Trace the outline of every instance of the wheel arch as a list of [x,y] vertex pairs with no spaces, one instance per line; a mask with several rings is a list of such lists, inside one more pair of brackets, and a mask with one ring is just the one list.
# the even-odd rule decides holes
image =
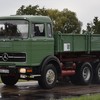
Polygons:
[[62,75],[61,74],[61,68],[59,59],[57,57],[53,56],[50,55],[50,56],[45,57],[40,66],[41,66],[41,74],[43,70],[45,66],[45,65],[50,64],[50,63],[54,65],[57,71],[58,76]]

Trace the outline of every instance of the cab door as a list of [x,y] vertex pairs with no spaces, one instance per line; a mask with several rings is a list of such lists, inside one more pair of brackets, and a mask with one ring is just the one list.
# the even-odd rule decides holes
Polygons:
[[33,64],[38,65],[43,61],[43,59],[49,55],[54,55],[54,40],[52,36],[52,31],[51,24],[47,23],[33,23],[32,26],[32,60]]

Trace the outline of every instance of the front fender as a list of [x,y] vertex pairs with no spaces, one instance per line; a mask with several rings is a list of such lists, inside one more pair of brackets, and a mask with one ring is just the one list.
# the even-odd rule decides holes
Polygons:
[[41,64],[41,74],[48,63],[49,65],[50,63],[53,64],[57,71],[58,75],[61,75],[61,68],[59,59],[56,57],[51,55],[46,57],[45,57]]

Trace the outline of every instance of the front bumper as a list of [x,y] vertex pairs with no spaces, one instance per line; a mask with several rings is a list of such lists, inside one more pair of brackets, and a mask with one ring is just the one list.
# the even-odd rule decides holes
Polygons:
[[0,74],[27,74],[25,75],[29,74],[28,75],[33,73],[33,69],[30,67],[25,67],[11,66],[0,66]]
[[0,74],[17,74],[18,73],[18,69],[14,66],[0,66]]

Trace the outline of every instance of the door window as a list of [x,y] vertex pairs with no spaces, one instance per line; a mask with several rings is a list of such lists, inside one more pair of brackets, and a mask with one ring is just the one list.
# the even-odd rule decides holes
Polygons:
[[45,29],[44,24],[38,24],[40,23],[36,24],[38,23],[34,24],[33,25],[33,36],[45,36]]
[[47,27],[48,37],[52,37],[52,31],[51,24],[47,24]]

